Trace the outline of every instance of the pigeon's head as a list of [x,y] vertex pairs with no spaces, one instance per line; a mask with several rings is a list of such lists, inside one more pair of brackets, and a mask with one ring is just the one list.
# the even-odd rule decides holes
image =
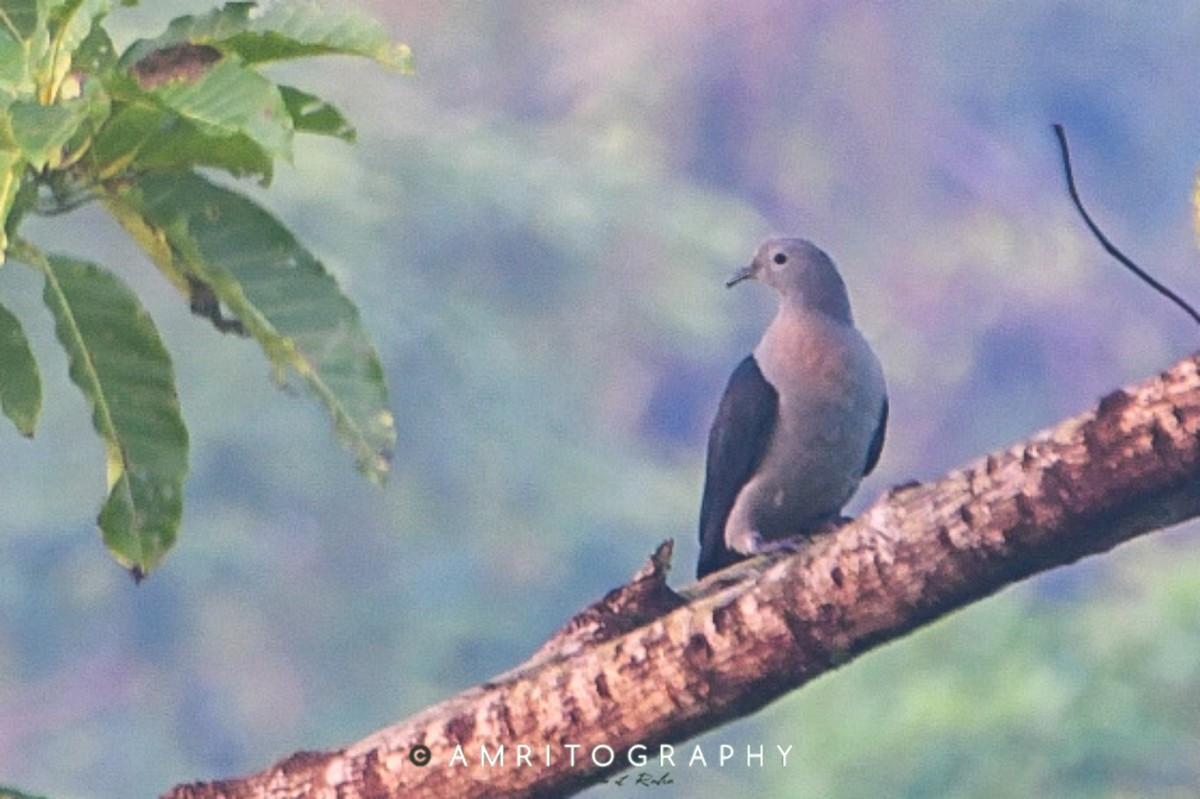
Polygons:
[[727,288],[748,279],[755,279],[776,289],[784,302],[803,310],[820,312],[838,321],[851,322],[849,302],[844,284],[831,258],[823,251],[808,240],[796,238],[778,238],[765,241],[757,250],[750,264],[736,272],[726,283]]

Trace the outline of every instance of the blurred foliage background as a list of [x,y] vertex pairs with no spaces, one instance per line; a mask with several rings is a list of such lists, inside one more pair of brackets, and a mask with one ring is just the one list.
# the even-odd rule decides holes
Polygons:
[[[136,587],[105,553],[93,525],[102,455],[40,305],[40,280],[26,269],[0,269],[0,289],[23,319],[47,374],[47,406],[35,441],[0,429],[0,780],[59,797],[150,797],[175,783],[252,772],[295,750],[340,746],[518,663],[575,611],[627,577],[663,537],[677,538],[677,583],[692,577],[705,432],[728,371],[755,341],[773,308],[766,291],[724,292],[722,281],[768,233],[805,234],[833,254],[849,284],[858,321],[884,360],[893,403],[888,448],[851,510],[898,481],[930,478],[1089,406],[1112,387],[1149,375],[1196,347],[1190,322],[1109,260],[1088,236],[1067,201],[1050,122],[1067,125],[1084,198],[1114,241],[1184,295],[1200,297],[1188,198],[1198,156],[1200,5],[1172,0],[1149,13],[1119,2],[837,3],[749,0],[735,5],[639,0],[577,2],[359,1],[416,51],[417,75],[407,78],[346,59],[295,69],[287,78],[336,101],[361,131],[357,147],[308,140],[262,199],[327,263],[359,306],[389,372],[400,440],[394,476],[382,492],[359,478],[318,407],[275,391],[254,345],[214,334],[94,208],[26,231],[50,246],[115,265],[144,296],[174,357],[194,449],[181,543],[148,582]],[[698,739],[703,745],[795,746],[787,765],[679,768],[655,796],[1184,796],[1200,781],[1200,550],[1190,525],[1025,583],[854,662],[752,717]],[[113,29],[131,40],[204,3],[164,0],[113,14]]]

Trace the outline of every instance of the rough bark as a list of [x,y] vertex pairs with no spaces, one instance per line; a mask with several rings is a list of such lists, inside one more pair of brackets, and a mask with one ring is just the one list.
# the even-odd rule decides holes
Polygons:
[[[1197,353],[1161,375],[1105,397],[1096,408],[1001,452],[992,453],[934,483],[896,487],[854,521],[795,553],[740,564],[676,595],[664,586],[669,550],[661,550],[634,580],[578,615],[525,666],[460,694],[340,751],[299,753],[246,779],[179,786],[165,796],[175,799],[318,797],[353,799],[396,797],[563,796],[628,767],[628,748],[681,741],[757,709],[859,654],[1033,574],[1103,551],[1141,534],[1200,514],[1200,359]],[[504,765],[488,765],[481,760],[481,746],[494,756],[504,747]],[[529,765],[517,765],[524,744]]]

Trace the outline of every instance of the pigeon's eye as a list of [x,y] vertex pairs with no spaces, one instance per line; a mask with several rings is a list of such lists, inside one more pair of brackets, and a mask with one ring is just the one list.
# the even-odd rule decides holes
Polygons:
[[773,256],[773,262],[777,265],[782,265],[786,263],[788,259],[786,254],[781,252],[777,253]]

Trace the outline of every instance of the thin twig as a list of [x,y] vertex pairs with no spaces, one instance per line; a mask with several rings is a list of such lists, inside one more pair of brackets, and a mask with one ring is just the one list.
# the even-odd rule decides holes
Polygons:
[[1112,244],[1101,231],[1084,208],[1075,185],[1068,146],[1063,126],[1055,123],[1053,129],[1059,141],[1069,194],[1076,208],[1091,232],[1109,254],[1157,291],[1180,307],[1200,325],[1200,314],[1193,307],[1174,292],[1147,273]]

